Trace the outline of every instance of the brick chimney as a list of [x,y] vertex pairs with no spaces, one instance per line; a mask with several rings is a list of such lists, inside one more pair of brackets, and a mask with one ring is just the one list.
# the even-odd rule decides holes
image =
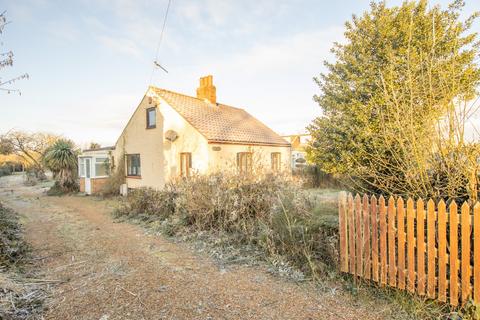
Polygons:
[[212,75],[207,75],[209,76],[201,77],[200,80],[200,85],[198,89],[197,87],[197,98],[204,100],[208,100],[211,103],[215,105],[216,103],[216,88],[213,84],[213,79]]

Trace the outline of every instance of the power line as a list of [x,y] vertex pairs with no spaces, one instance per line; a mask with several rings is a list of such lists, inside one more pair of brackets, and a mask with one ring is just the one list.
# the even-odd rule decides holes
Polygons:
[[168,15],[172,0],[168,0],[167,8],[166,9],[163,23],[159,39],[156,50],[155,59],[153,63],[152,71],[150,77],[149,84],[151,84],[154,72],[156,67],[158,67],[168,73],[168,72],[163,66],[162,67],[158,61],[158,57],[162,41],[164,36]]

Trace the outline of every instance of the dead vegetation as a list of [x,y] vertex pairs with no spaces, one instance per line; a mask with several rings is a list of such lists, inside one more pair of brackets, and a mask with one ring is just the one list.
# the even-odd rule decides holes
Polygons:
[[[336,266],[338,257],[337,250],[337,225],[325,223],[321,216],[315,213],[315,196],[301,188],[299,183],[288,177],[276,175],[263,175],[252,177],[221,174],[215,174],[206,176],[196,176],[186,179],[180,179],[169,184],[161,191],[146,189],[133,190],[123,205],[114,212],[117,217],[127,217],[152,223],[165,234],[192,237],[195,233],[210,242],[220,242],[225,246],[242,246],[247,251],[258,253],[253,248],[260,249],[266,259],[276,262],[284,267],[294,266],[303,273],[314,278],[326,273]],[[218,255],[223,255],[226,251],[219,251]]]
[[43,311],[43,302],[45,298],[46,292],[43,287],[45,283],[40,279],[36,279],[26,273],[25,268],[28,256],[28,245],[23,241],[22,231],[16,213],[4,206],[0,202],[0,319],[40,319]]

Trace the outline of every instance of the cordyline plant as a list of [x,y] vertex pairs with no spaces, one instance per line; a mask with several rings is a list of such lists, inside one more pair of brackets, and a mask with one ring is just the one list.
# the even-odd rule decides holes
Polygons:
[[479,46],[476,33],[468,32],[479,13],[474,14],[462,22],[459,17],[464,5],[463,1],[455,1],[444,11],[438,5],[430,8],[426,0],[416,1],[406,1],[399,7],[387,8],[385,2],[371,3],[371,10],[360,17],[354,16],[351,22],[346,23],[345,44],[335,44],[332,50],[336,57],[335,63],[326,63],[329,72],[315,79],[322,92],[314,98],[323,109],[323,116],[316,119],[308,128],[313,138],[308,150],[308,157],[328,172],[350,177],[353,187],[359,191],[417,197],[429,197],[460,200],[477,199],[479,145],[465,139],[465,130],[468,120],[478,107],[475,97],[477,88],[480,83],[480,70],[475,61],[478,56]]
[[42,161],[48,169],[52,171],[55,182],[55,188],[58,188],[62,192],[70,192],[78,190],[77,180],[78,166],[78,158],[77,160],[78,153],[73,142],[69,140],[59,139],[50,147],[46,151],[42,159]]

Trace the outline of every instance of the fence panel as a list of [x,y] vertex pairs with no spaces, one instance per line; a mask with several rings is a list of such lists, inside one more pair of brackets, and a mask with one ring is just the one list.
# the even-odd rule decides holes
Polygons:
[[467,203],[462,204],[459,215],[457,203],[452,202],[447,206],[443,199],[436,205],[432,199],[426,201],[426,209],[424,200],[403,199],[390,197],[387,206],[383,195],[379,198],[341,193],[339,199],[340,257],[340,270],[362,278],[419,294],[456,306],[460,300],[463,304],[471,298],[476,303],[480,303],[480,203],[472,207]]

